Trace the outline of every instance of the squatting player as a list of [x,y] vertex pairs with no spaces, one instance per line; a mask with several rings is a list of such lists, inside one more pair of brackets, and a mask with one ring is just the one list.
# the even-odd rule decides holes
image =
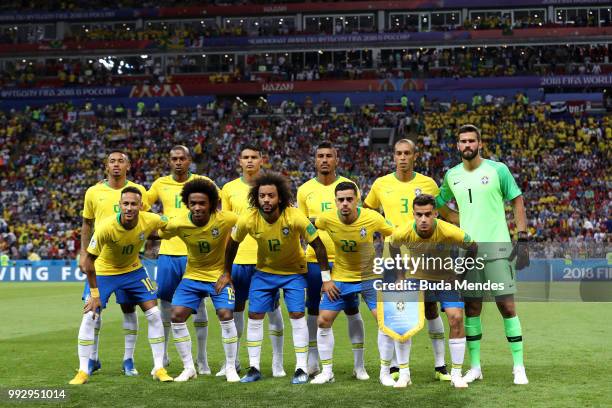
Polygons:
[[[227,183],[223,186],[221,194],[222,204],[222,209],[231,211],[240,216],[250,208],[248,196],[254,180],[260,175],[263,158],[259,147],[252,145],[245,145],[240,152],[239,163],[242,170],[242,176]],[[258,250],[257,241],[248,234],[240,244],[232,269],[232,277],[236,298],[234,317],[239,340],[244,328],[244,311],[246,302],[249,298],[249,290],[257,261],[257,254]],[[273,377],[284,377],[286,374],[283,367],[284,322],[278,301],[276,307],[268,313],[268,326],[273,355],[272,362]],[[223,376],[225,372],[223,367],[216,375]],[[241,368],[237,359],[237,370]]]
[[[478,249],[476,243],[461,229],[450,223],[436,219],[438,215],[435,209],[435,198],[427,193],[416,196],[412,203],[414,218],[414,223],[406,225],[394,231],[391,241],[393,247],[407,246],[410,256],[427,258],[444,262],[451,257],[451,250],[455,247],[459,247],[468,251],[463,258],[474,260]],[[458,290],[454,289],[446,290],[425,290],[425,300],[429,302],[440,302],[442,310],[446,313],[450,329],[449,344],[452,366],[450,376],[452,385],[457,388],[466,388],[468,385],[462,377],[462,366],[464,359],[466,342],[463,318],[464,303]],[[448,270],[442,269],[423,267],[411,276],[414,278],[423,279],[434,282],[454,283],[456,279],[455,270]]]
[[[332,324],[341,310],[358,307],[360,292],[376,320],[377,317],[377,294],[373,284],[375,277],[372,270],[375,253],[374,244],[374,234],[378,232],[385,236],[391,236],[394,226],[375,210],[358,208],[358,190],[354,182],[341,182],[335,188],[335,200],[338,211],[325,213],[316,219],[317,229],[327,231],[335,247],[335,263],[332,273],[322,270],[323,291],[318,322],[317,340],[323,371],[310,382],[314,384],[322,384],[334,381],[333,366],[333,358],[334,338]],[[408,367],[408,355],[404,346],[397,342],[397,354],[400,365],[400,377],[396,384],[390,376],[390,364],[395,347],[394,340],[379,329],[378,336],[378,343],[381,365],[379,377],[382,384],[386,386],[406,387],[410,380],[405,374]]]
[[228,243],[226,251],[225,272],[229,274],[239,244],[248,234],[257,241],[258,247],[256,269],[252,279],[249,294],[249,313],[247,339],[250,367],[247,374],[240,382],[253,382],[261,379],[260,366],[261,347],[263,335],[263,319],[266,313],[276,308],[279,290],[283,289],[284,298],[291,321],[294,347],[296,355],[296,369],[292,380],[292,384],[303,384],[308,382],[307,366],[308,332],[306,320],[304,316],[305,308],[304,292],[307,286],[305,276],[306,264],[300,238],[313,247],[322,270],[329,272],[326,250],[315,228],[299,209],[292,207],[292,196],[287,180],[278,174],[268,173],[257,177],[249,194],[249,203],[253,208],[241,215]]
[[[429,194],[436,196],[439,192],[438,187],[433,179],[415,171],[414,167],[418,154],[417,148],[413,141],[406,139],[400,139],[394,146],[394,160],[396,171],[381,177],[375,180],[369,193],[364,202],[364,207],[371,208],[377,210],[382,209],[385,217],[392,222],[395,228],[400,228],[414,222],[412,203],[419,194]],[[437,301],[425,301],[425,316],[427,320],[428,330],[434,356],[434,378],[441,381],[450,381],[445,362],[444,327],[442,319],[439,315]],[[443,212],[443,216],[447,216],[447,212]]]
[[[511,349],[514,365],[513,373],[515,384],[528,384],[523,361],[523,346],[521,325],[515,309],[514,294],[516,290],[516,271],[529,265],[529,256],[526,245],[520,245],[516,265],[512,262],[511,241],[505,214],[504,201],[511,201],[518,230],[518,241],[528,241],[526,215],[522,193],[507,166],[502,163],[482,158],[480,152],[482,145],[480,131],[476,126],[468,124],[459,127],[457,146],[463,162],[448,170],[436,201],[437,206],[441,207],[454,197],[458,205],[460,226],[465,231],[478,243],[481,256],[487,256],[484,270],[473,270],[468,272],[465,279],[469,282],[481,284],[487,281],[503,284],[503,289],[491,290],[504,321],[505,333]],[[471,368],[464,377],[468,383],[483,377],[480,363],[480,343],[482,336],[481,321],[480,317],[484,290],[464,291],[467,346],[470,353]]]
[[186,214],[177,215],[160,234],[161,238],[178,237],[186,244],[188,254],[185,274],[177,287],[172,300],[172,327],[175,345],[184,365],[184,371],[173,381],[182,382],[197,377],[191,351],[191,338],[185,322],[198,308],[206,296],[210,296],[220,321],[223,346],[225,353],[226,378],[228,382],[236,382],[240,380],[235,368],[238,338],[233,318],[233,312],[235,300],[230,274],[223,274],[225,248],[227,240],[238,217],[230,211],[217,210],[219,197],[216,186],[208,180],[198,178],[185,183],[181,193],[181,199],[188,209]]
[[[147,193],[147,199],[151,206],[157,202],[161,202],[163,214],[171,220],[176,217],[185,215],[189,212],[182,203],[181,196],[181,191],[186,183],[197,178],[202,178],[212,182],[208,177],[191,174],[189,169],[192,161],[189,149],[181,145],[176,145],[170,150],[169,157],[171,174],[156,179]],[[157,265],[157,274],[156,281],[157,285],[165,337],[164,365],[168,366],[168,346],[171,322],[171,302],[175,291],[184,274],[187,261],[187,248],[179,237],[161,240]],[[194,325],[198,342],[196,363],[198,374],[211,374],[207,359],[206,346],[208,331],[208,319],[204,299],[197,308],[197,312],[194,317]]]
[[141,211],[142,205],[142,193],[137,187],[129,186],[121,190],[120,211],[116,216],[107,217],[97,228],[87,248],[87,254],[83,260],[84,271],[87,275],[90,288],[90,296],[85,306],[78,337],[79,370],[70,383],[74,385],[86,383],[89,379],[88,364],[94,343],[95,324],[101,310],[105,308],[112,293],[123,289],[125,298],[131,304],[139,304],[148,321],[148,336],[153,355],[154,365],[152,373],[154,379],[165,382],[172,380],[163,366],[163,353],[164,333],[160,312],[157,306],[157,292],[139,258],[139,250],[151,233],[168,225],[166,217]]
[[[128,186],[136,187],[144,196],[146,189],[142,186],[127,180],[127,173],[130,168],[130,161],[127,155],[120,151],[112,151],[108,156],[106,162],[107,179],[89,188],[86,192],[82,214],[83,218],[81,230],[81,247],[79,259],[79,268],[83,270],[88,246],[94,230],[98,228],[103,220],[108,217],[119,213],[120,209],[119,203],[122,189]],[[120,304],[123,314],[124,343],[123,372],[129,376],[138,375],[133,358],[137,338],[138,320],[134,305],[129,302],[122,291],[118,290],[115,294],[117,303]],[[98,351],[99,347],[99,334],[103,320],[99,317],[95,322],[94,343],[89,363],[88,375],[101,368]],[[86,280],[82,298],[85,302],[89,296],[89,286]],[[145,202],[143,209],[148,211],[149,205]]]
[[[324,213],[337,211],[334,191],[336,186],[342,182],[350,182],[350,180],[336,174],[338,159],[337,151],[330,142],[322,142],[316,149],[315,157],[316,177],[306,182],[298,188],[297,193],[298,208],[314,223],[317,218]],[[321,274],[313,248],[308,246],[306,254],[307,266],[307,300],[309,340],[308,371],[309,376],[314,376],[319,373],[319,357],[317,347],[317,320],[321,295]],[[344,309],[348,322],[349,337],[351,342],[354,356],[354,374],[358,379],[365,380],[369,378],[365,369],[363,357],[364,331],[363,321],[359,309],[356,307],[351,309]],[[333,269],[333,263],[335,251],[333,243],[327,232],[322,229],[318,234],[326,248],[330,265]]]

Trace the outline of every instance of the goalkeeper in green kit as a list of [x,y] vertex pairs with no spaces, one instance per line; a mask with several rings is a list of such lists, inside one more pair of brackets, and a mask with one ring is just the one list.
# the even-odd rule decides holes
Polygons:
[[[479,255],[485,259],[485,269],[468,271],[465,278],[469,286],[463,293],[466,317],[465,324],[467,345],[470,355],[471,369],[464,375],[464,380],[469,383],[483,378],[480,362],[480,344],[482,336],[481,317],[482,303],[487,283],[491,284],[490,294],[494,297],[498,308],[503,318],[505,331],[510,347],[514,364],[514,384],[528,384],[523,361],[523,346],[521,325],[515,309],[514,294],[516,290],[516,271],[529,265],[528,240],[526,215],[522,193],[508,168],[505,164],[482,158],[479,153],[482,146],[480,131],[475,125],[462,125],[458,132],[457,146],[463,162],[448,170],[436,201],[437,208],[444,206],[454,197],[457,203],[459,214],[451,212],[450,221],[457,223],[479,244]],[[518,243],[513,250],[507,223],[504,205],[504,201],[511,201],[518,232]]]

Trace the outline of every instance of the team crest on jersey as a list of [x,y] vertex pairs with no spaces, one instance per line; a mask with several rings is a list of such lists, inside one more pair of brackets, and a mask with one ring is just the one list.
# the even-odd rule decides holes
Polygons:
[[401,312],[404,311],[405,307],[405,306],[404,302],[397,302],[396,305],[396,309]]
[[488,184],[489,180],[490,179],[486,176],[483,176],[481,179],[481,183],[484,185]]
[[220,233],[219,234],[219,229],[215,227],[211,230],[211,234],[213,238],[217,238],[218,237]]
[[290,231],[288,227],[284,227],[283,229],[282,227],[282,233],[284,236],[288,236]]
[[141,234],[140,232],[139,239],[142,241],[146,240],[145,239],[145,235],[143,231]]
[[421,195],[422,191],[421,189],[417,188],[415,190],[415,196],[417,196]]
[[361,238],[365,238],[367,234],[367,231],[365,227],[362,227],[360,231],[360,234]]

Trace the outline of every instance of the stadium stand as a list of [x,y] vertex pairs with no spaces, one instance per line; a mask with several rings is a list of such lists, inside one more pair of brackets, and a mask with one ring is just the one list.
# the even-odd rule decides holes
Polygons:
[[3,114],[0,118],[0,137],[4,148],[0,155],[0,168],[6,176],[1,183],[0,250],[9,250],[13,259],[37,256],[53,259],[73,258],[78,251],[81,199],[87,187],[103,179],[103,158],[110,147],[125,148],[132,158],[131,179],[147,185],[166,170],[165,158],[171,146],[182,142],[192,147],[196,156],[197,170],[211,177],[220,185],[235,177],[237,152],[244,143],[256,141],[268,154],[267,167],[285,173],[297,185],[314,175],[312,164],[303,158],[312,156],[314,146],[323,139],[330,139],[341,151],[341,173],[358,182],[363,191],[367,191],[375,178],[394,170],[388,149],[371,149],[368,134],[370,127],[384,125],[407,126],[409,134],[415,134],[423,153],[417,169],[439,181],[445,171],[457,161],[452,130],[460,123],[469,122],[482,126],[486,157],[505,161],[516,176],[526,194],[530,231],[537,240],[543,242],[610,242],[611,235],[609,182],[610,153],[608,147],[612,140],[612,119],[575,116],[558,120],[551,117],[551,106],[544,104],[524,104],[521,100],[503,105],[484,104],[474,109],[463,104],[453,104],[448,111],[412,115],[409,126],[391,114],[364,111],[350,115],[293,115],[246,119],[240,112],[228,112],[221,121],[211,116],[199,116],[196,110],[179,112],[177,116],[126,118],[69,115],[73,108],[63,104],[51,105],[38,110]]

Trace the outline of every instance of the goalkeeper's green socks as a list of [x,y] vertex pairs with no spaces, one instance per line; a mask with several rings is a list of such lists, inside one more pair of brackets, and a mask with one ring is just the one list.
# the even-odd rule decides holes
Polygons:
[[465,322],[465,330],[466,334],[467,346],[470,356],[470,363],[472,368],[480,367],[480,350],[482,334],[481,321],[480,315],[475,317],[466,317]]
[[517,315],[511,318],[505,318],[504,321],[505,334],[509,343],[513,359],[514,366],[523,366],[523,348],[522,331],[520,321]]

